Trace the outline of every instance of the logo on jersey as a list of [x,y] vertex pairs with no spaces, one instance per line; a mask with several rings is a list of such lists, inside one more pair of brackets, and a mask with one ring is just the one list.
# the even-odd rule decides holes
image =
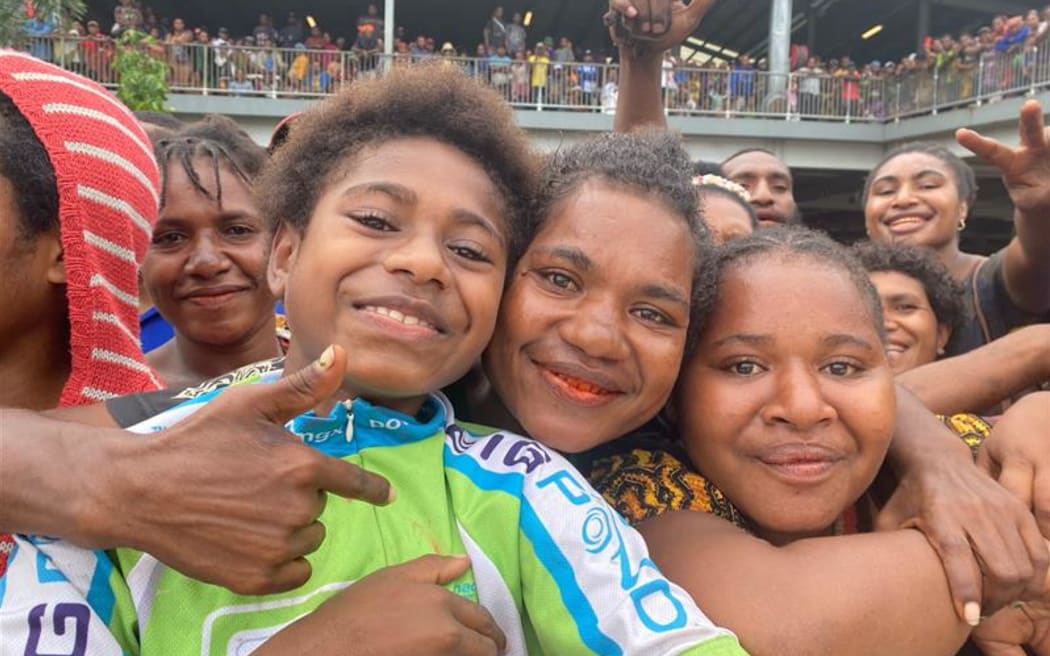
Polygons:
[[11,556],[16,546],[13,534],[0,534],[0,577],[4,577]]

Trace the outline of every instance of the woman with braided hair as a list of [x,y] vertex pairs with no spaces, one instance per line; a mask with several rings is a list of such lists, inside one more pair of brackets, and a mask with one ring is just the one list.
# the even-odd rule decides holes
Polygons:
[[267,161],[267,154],[228,117],[210,116],[157,143],[156,153],[161,175],[160,213],[142,268],[142,282],[162,316],[174,326],[175,338],[149,354],[149,361],[169,387],[187,387],[247,364],[282,354],[275,331],[274,300],[265,279],[271,232],[252,198],[252,183]]

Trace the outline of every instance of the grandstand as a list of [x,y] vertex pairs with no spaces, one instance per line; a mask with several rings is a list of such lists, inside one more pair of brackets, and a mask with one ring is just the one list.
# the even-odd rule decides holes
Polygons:
[[[1012,74],[1016,55],[1006,52],[994,62],[993,77],[978,69],[961,76],[951,69],[927,64],[920,75],[861,75],[854,98],[847,82],[827,71],[820,81],[820,98],[814,106],[789,97],[763,103],[771,78],[761,67],[769,52],[770,14],[773,0],[736,0],[717,3],[681,52],[674,74],[678,92],[666,94],[671,124],[685,134],[694,155],[716,159],[738,146],[766,146],[782,154],[796,172],[797,194],[808,221],[844,238],[858,237],[862,225],[856,193],[865,172],[892,143],[912,138],[933,138],[948,143],[952,126],[969,125],[1012,139],[1011,119],[1023,95],[1046,95],[1050,82],[1050,39],[1023,59],[1023,68]],[[1029,4],[1012,0],[795,0],[791,16],[793,55],[806,50],[827,60],[848,57],[861,68],[870,61],[896,61],[915,53],[919,61],[925,60],[924,37],[975,32],[999,14],[1023,14]],[[226,98],[233,75],[206,64],[195,69],[195,77],[173,85],[171,103],[178,112],[191,116],[212,110],[233,115],[261,140],[280,117],[361,74],[393,62],[366,62],[345,52],[299,52],[291,48],[267,50],[281,73],[253,75],[247,98]],[[333,40],[341,36],[353,41],[357,17],[365,12],[368,2],[262,0],[258,3],[155,0],[147,3],[163,26],[179,15],[190,27],[227,28],[232,41],[251,32],[259,12],[269,12],[278,28],[292,10],[300,21],[310,15]],[[553,76],[541,99],[530,88],[520,95],[509,85],[502,87],[522,122],[543,146],[553,146],[586,132],[610,128],[609,103],[593,88],[583,93],[580,64],[573,64],[563,76]],[[493,82],[493,69],[472,57],[494,3],[477,0],[396,0],[396,23],[409,43],[421,34],[430,37],[432,49],[447,41],[456,45],[459,65]],[[555,45],[562,35],[571,39],[577,56],[591,49],[599,87],[610,78],[616,62],[604,63],[615,54],[599,20],[607,0],[536,0],[502,2],[507,20],[514,12],[531,12],[527,47],[548,36]],[[967,249],[986,253],[1004,243],[1010,229],[1008,202],[993,170],[978,166],[983,198],[965,238]],[[758,62],[752,83],[740,87],[727,64],[744,53]],[[286,71],[299,59],[307,71],[333,67],[339,72],[291,81]],[[113,2],[90,1],[89,13],[107,27],[112,22]],[[192,45],[194,61],[215,56],[207,44]],[[796,71],[788,84],[789,94],[797,93],[802,76]],[[865,40],[861,35],[877,26],[882,28]],[[947,118],[949,109],[965,116]]]

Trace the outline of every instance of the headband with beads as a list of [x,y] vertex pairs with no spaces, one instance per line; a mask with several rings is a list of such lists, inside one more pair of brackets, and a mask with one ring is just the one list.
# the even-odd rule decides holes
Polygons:
[[713,174],[708,174],[701,176],[693,177],[692,184],[697,187],[713,186],[725,190],[738,196],[746,203],[750,203],[750,194],[742,185],[720,176]]

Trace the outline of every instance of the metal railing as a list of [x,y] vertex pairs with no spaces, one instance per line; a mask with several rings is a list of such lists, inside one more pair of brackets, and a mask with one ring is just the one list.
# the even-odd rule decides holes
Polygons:
[[[662,81],[664,107],[669,115],[773,118],[846,122],[884,122],[969,105],[990,102],[1012,95],[1031,94],[1050,87],[1050,39],[1038,45],[1006,53],[984,53],[975,61],[902,71],[892,76],[791,74],[784,76],[760,71],[680,66],[665,68]],[[335,50],[157,43],[147,48],[153,56],[167,63],[170,93],[288,98],[309,98],[330,95],[353,81],[379,75],[389,68],[436,60],[458,68],[494,87],[516,108],[536,110],[614,112],[619,66],[586,62],[558,62],[540,58],[465,58],[397,53],[388,59],[384,55]],[[28,39],[26,47],[30,54],[114,87],[118,81],[112,63],[117,45],[106,37],[86,38],[53,36]]]

